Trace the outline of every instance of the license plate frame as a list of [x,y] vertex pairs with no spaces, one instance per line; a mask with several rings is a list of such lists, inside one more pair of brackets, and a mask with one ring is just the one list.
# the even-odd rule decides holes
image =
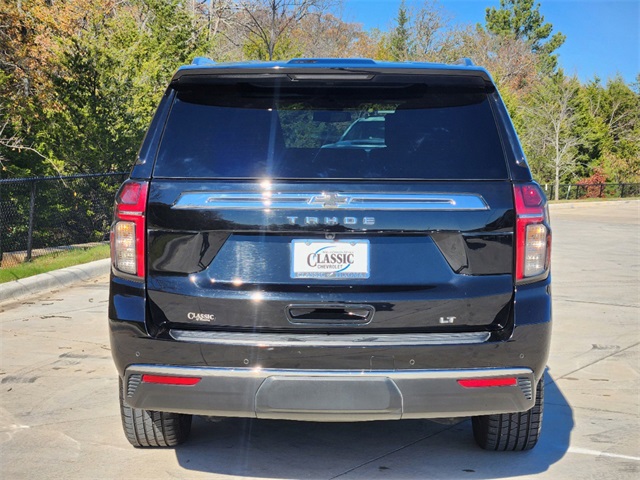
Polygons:
[[365,239],[351,240],[324,240],[296,239],[291,241],[290,276],[294,279],[345,280],[369,279],[370,275],[370,241]]

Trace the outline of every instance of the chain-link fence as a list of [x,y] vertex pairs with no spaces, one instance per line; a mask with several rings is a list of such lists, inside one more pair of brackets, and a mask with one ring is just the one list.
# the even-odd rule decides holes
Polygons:
[[2,268],[10,267],[37,256],[96,242],[107,241],[111,221],[115,193],[126,177],[125,173],[78,175],[63,177],[43,177],[0,180],[0,264]]
[[[603,183],[601,184],[565,184],[559,185],[558,196],[560,200],[580,199],[589,198],[615,198],[640,197],[640,184],[636,183]],[[548,199],[555,199],[555,186],[551,184],[542,184]]]
[[[127,173],[111,173],[57,177],[47,177],[12,179],[0,179],[0,266],[4,268],[16,265],[33,257],[95,242],[102,242],[108,239],[115,193],[126,177]],[[630,184],[560,185],[559,199],[640,197],[640,184]],[[554,185],[542,185],[549,199],[554,199]]]

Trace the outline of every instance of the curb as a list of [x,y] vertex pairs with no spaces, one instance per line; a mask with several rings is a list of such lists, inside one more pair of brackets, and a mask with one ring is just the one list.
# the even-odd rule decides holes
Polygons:
[[17,299],[26,296],[32,296],[53,290],[67,287],[75,283],[82,282],[86,282],[96,277],[109,273],[111,260],[107,258],[101,260],[74,266],[37,275],[18,280],[0,284],[0,302]]
[[604,201],[577,201],[579,202],[564,201],[556,203],[549,203],[549,208],[553,210],[554,209],[572,208],[581,207],[597,206],[601,206],[605,204],[622,203],[640,203],[640,199],[630,198],[628,199],[615,199]]

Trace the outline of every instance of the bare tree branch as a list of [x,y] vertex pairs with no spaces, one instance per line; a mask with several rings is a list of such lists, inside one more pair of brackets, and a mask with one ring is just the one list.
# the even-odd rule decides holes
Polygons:
[[277,45],[287,33],[292,31],[298,23],[308,16],[321,14],[337,3],[337,0],[239,0],[234,3],[237,10],[243,14],[237,18],[238,25],[245,31],[245,39],[258,47],[262,47],[266,52],[268,61],[273,59]]
[[523,112],[526,119],[524,136],[526,141],[535,149],[543,153],[544,161],[553,171],[555,190],[555,199],[559,199],[559,184],[562,176],[572,173],[576,165],[575,148],[582,144],[583,140],[575,135],[574,128],[579,118],[572,105],[577,94],[577,84],[575,80],[560,77],[546,80],[533,93],[530,106],[524,107]]
[[[10,121],[6,121],[0,128],[0,146],[13,150],[20,151],[26,151],[34,153],[47,162],[54,168],[59,175],[62,175],[62,173],[54,162],[48,157],[33,147],[24,145],[21,138],[15,135],[9,136],[4,136],[4,133]],[[8,159],[0,153],[0,165],[4,168]]]

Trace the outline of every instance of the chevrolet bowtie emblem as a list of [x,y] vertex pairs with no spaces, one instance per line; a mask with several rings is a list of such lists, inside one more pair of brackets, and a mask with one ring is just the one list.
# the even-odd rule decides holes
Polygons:
[[349,197],[334,193],[322,193],[324,194],[313,197],[310,204],[321,204],[325,208],[335,208],[340,205],[344,205],[348,203],[350,199]]

